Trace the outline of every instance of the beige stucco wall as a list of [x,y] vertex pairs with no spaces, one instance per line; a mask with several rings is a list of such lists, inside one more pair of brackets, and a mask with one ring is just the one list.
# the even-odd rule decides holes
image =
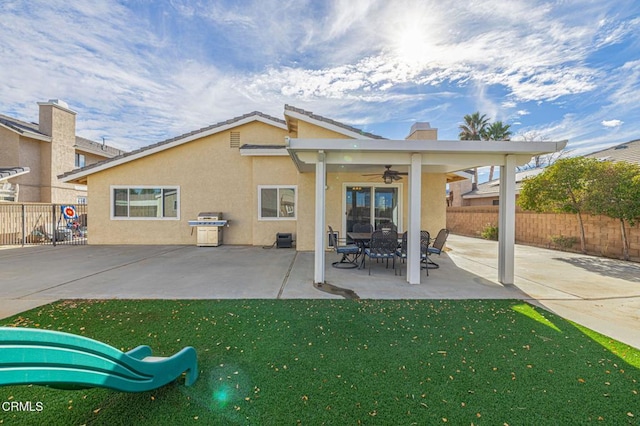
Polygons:
[[48,145],[48,143],[43,141],[39,141],[21,136],[13,131],[0,127],[0,167],[29,167],[31,172],[11,179],[10,182],[19,185],[19,202],[39,202],[41,198],[41,179],[40,175],[41,153],[41,145]]
[[[258,144],[262,145],[283,144],[288,131],[259,122],[253,122],[96,173],[88,177],[89,195],[89,244],[196,244],[196,234],[187,224],[202,211],[221,211],[232,226],[223,229],[225,244],[269,245],[273,243],[278,232],[289,232],[293,234],[298,250],[313,250],[315,234],[315,173],[299,173],[289,156],[242,156],[238,149],[229,147],[230,131],[240,132],[241,144]],[[180,190],[180,219],[111,220],[111,194],[113,185],[134,186],[178,186]],[[258,216],[258,189],[259,185],[297,185],[297,220],[260,220]],[[422,174],[422,228],[434,234],[446,224],[445,174]],[[372,184],[359,173],[329,173],[327,177],[326,204],[326,223],[344,235],[343,222],[344,214],[344,183]],[[298,125],[298,135],[304,138],[346,138],[339,133],[301,121]],[[408,209],[408,182],[405,178],[400,185],[402,210],[401,231],[406,230]]]
[[297,137],[303,139],[311,138],[316,139],[351,139],[340,133],[309,123],[303,121],[299,121],[298,126],[298,133]]
[[421,214],[421,229],[429,231],[432,236],[435,236],[439,230],[446,227],[446,174],[441,174],[426,173],[422,175],[421,190],[422,211]]
[[[230,148],[230,131],[225,131],[154,154],[89,176],[88,180],[90,225],[89,240],[90,244],[196,244],[196,232],[190,228],[187,221],[196,219],[199,212],[222,212],[225,219],[231,220],[231,227],[223,229],[224,244],[251,244],[262,245],[274,242],[276,232],[295,232],[295,221],[257,221],[257,185],[296,184],[297,171],[288,157],[263,157],[241,156],[238,148]],[[178,186],[180,190],[180,219],[111,220],[111,189],[112,185],[143,186]],[[242,144],[284,144],[285,130],[258,122],[254,122],[231,129],[240,133]],[[254,173],[254,161],[261,168]]]
[[[297,225],[298,219],[259,219],[258,214],[259,207],[258,202],[258,185],[287,185],[298,186],[297,178],[298,173],[296,168],[289,156],[284,156],[268,157],[258,156],[252,158],[253,162],[251,192],[251,211],[253,216],[252,220],[253,238],[250,244],[257,245],[271,245],[275,241],[277,233],[292,233],[295,241],[297,237]],[[298,187],[298,193],[301,191]],[[299,200],[297,208],[299,209]]]
[[20,137],[19,155],[20,159],[17,165],[22,166],[26,166],[30,168],[30,172],[15,179],[15,182],[20,185],[18,202],[41,202],[41,188],[42,184],[40,175],[41,165],[41,147],[50,143],[42,141]]
[[13,167],[18,166],[19,158],[19,135],[12,131],[4,127],[0,126],[0,167]]

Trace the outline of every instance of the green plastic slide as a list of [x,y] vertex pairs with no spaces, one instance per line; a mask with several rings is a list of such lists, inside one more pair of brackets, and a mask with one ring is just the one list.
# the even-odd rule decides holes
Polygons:
[[192,347],[186,347],[171,357],[152,357],[150,346],[139,346],[126,353],[106,344],[89,338],[62,332],[16,327],[0,327],[0,386],[34,384],[63,389],[78,389],[94,387],[101,387],[126,392],[143,392],[163,386],[177,379],[182,373],[186,373],[185,386],[191,386],[197,378],[198,372],[196,350]]

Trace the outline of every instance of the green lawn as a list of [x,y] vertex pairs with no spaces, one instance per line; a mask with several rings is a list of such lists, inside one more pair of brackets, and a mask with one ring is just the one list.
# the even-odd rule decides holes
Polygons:
[[555,424],[640,424],[640,352],[520,301],[486,300],[448,301],[414,300],[392,301],[340,300],[112,301],[62,301],[4,320],[0,324],[51,329],[85,335],[124,350],[148,343],[157,355],[171,355],[188,344],[197,348],[201,376],[193,387],[187,388],[180,381],[151,392],[128,394],[102,389],[63,391],[36,386],[0,387],[0,401],[22,401],[43,402],[42,412],[0,412],[0,424],[134,424],[138,425],[217,424],[280,425],[355,424],[406,425],[415,424],[492,425]]

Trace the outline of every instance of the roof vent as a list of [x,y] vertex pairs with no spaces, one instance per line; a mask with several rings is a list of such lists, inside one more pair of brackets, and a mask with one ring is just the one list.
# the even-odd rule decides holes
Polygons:
[[620,146],[616,146],[614,149],[614,150],[627,149],[628,147],[628,145],[618,145]]

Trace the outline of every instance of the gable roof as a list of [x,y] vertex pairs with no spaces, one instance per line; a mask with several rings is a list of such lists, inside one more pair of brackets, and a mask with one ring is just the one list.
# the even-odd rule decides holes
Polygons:
[[611,161],[615,162],[620,161],[626,161],[630,163],[640,164],[640,138],[629,142],[624,143],[589,154],[585,155],[586,158],[593,158],[605,161]]
[[[462,198],[481,198],[498,197],[500,190],[500,179],[494,179],[494,180],[485,182],[478,185],[476,190],[473,190],[466,193],[462,194]],[[516,187],[515,186],[516,195],[520,191],[524,180],[530,177],[536,176],[544,171],[544,168],[538,168],[534,169],[530,169],[515,173]]]
[[99,143],[82,137],[76,136],[74,148],[78,150],[87,152],[111,158],[124,153],[125,151],[112,147],[108,145]]
[[175,147],[198,139],[228,130],[241,125],[256,121],[275,126],[287,130],[286,123],[282,120],[257,111],[256,111],[221,122],[187,133],[153,144],[146,146],[130,152],[123,153],[112,158],[105,160],[77,169],[71,171],[58,176],[63,182],[80,179],[94,173],[104,170]]
[[[305,121],[336,132],[356,139],[386,139],[384,137],[370,133],[331,119],[321,116],[305,110],[288,105],[285,105],[285,115],[287,118],[287,124],[290,131],[295,133],[297,130],[297,119],[301,119]],[[290,116],[294,120],[289,120]]]
[[35,123],[30,123],[20,120],[1,114],[0,115],[0,126],[4,127],[20,135],[31,138],[45,141],[49,142],[51,141],[51,137],[39,131],[39,126]]
[[0,167],[0,181],[6,180],[15,177],[31,172],[29,167]]
[[[51,137],[41,132],[37,123],[30,123],[15,118],[0,114],[0,125],[10,130],[23,136],[48,142],[51,142]],[[82,137],[76,136],[74,148],[80,150],[97,154],[102,156],[111,157],[118,155],[125,152],[116,148],[98,143]]]

